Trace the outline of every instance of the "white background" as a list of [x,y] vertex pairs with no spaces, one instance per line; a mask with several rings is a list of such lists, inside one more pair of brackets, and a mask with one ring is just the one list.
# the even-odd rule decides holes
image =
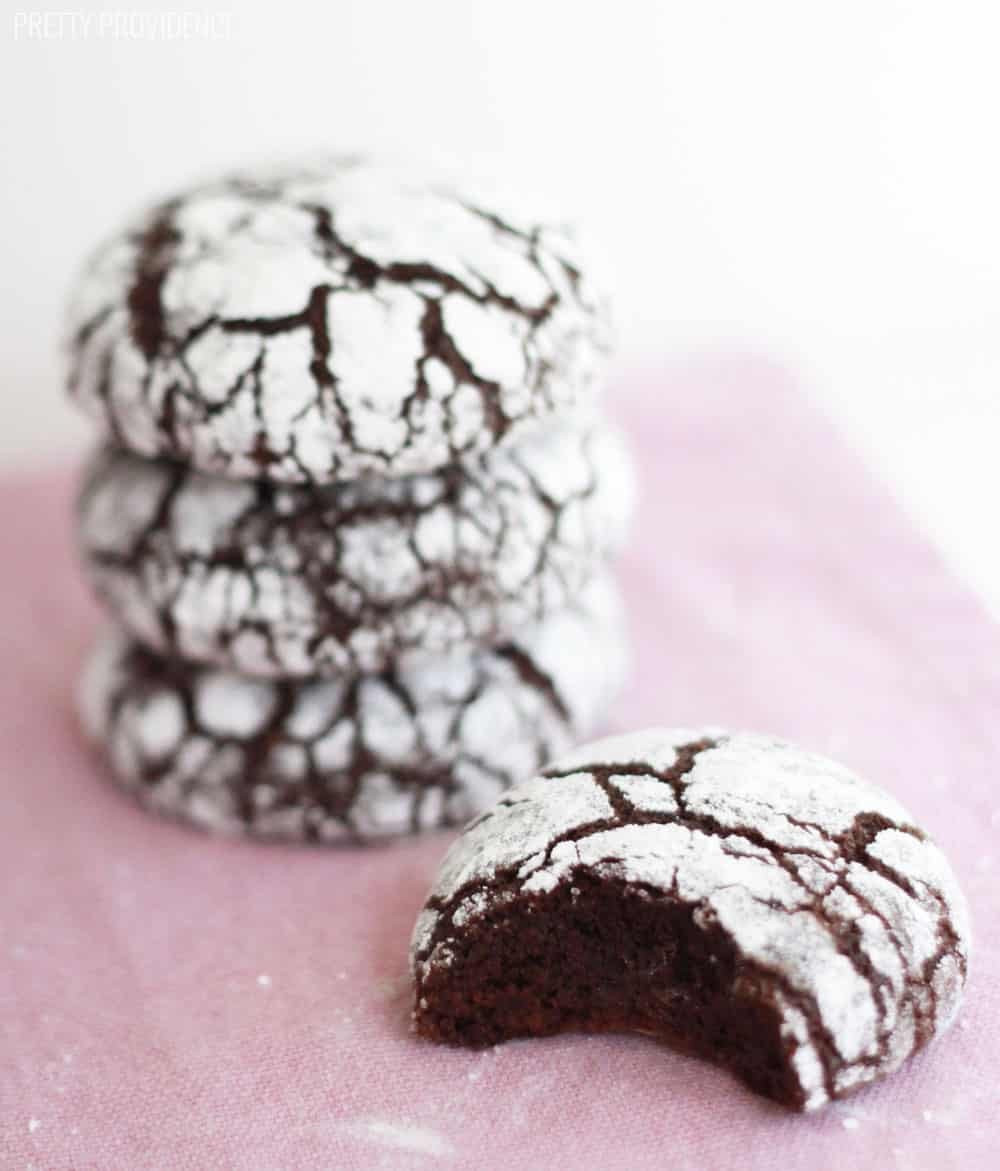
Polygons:
[[520,185],[538,187],[595,233],[616,266],[622,366],[714,345],[750,347],[794,366],[807,389],[823,399],[957,566],[1000,614],[1000,544],[996,514],[1000,494],[1000,66],[1000,9],[993,0],[624,0],[613,3],[504,0],[328,0],[309,4],[275,0],[208,9],[223,36],[175,38],[107,20],[93,7],[41,24],[8,0],[0,44],[3,171],[0,198],[3,376],[0,380],[0,464],[54,461],[81,444],[85,431],[61,400],[56,346],[60,307],[75,264],[138,203],[221,166],[324,146],[445,154],[501,167]]

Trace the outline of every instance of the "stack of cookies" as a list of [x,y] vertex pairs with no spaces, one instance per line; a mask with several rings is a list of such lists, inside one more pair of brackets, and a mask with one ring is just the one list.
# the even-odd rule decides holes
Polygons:
[[91,655],[80,692],[84,723],[122,786],[161,812],[219,831],[317,841],[364,840],[463,822],[590,729],[621,683],[626,655],[621,606],[607,567],[627,530],[634,481],[627,450],[594,406],[607,342],[603,304],[591,291],[570,236],[394,166],[341,158],[224,178],[163,202],[105,245],[83,272],[70,311],[70,392],[105,435],[84,476],[79,498],[79,540],[88,578],[116,624]]

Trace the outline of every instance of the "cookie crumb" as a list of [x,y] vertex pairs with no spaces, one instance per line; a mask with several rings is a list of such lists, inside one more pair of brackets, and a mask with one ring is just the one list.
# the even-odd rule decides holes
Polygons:
[[40,1119],[34,1118],[30,1118],[28,1122],[28,1131],[33,1134],[38,1130],[41,1125]]
[[257,976],[257,983],[260,987],[265,988],[271,987],[272,983],[272,978],[268,975],[263,973]]
[[859,1128],[860,1124],[858,1119],[854,1117],[850,1117],[843,1119],[842,1124],[843,1128],[849,1130],[855,1130]]

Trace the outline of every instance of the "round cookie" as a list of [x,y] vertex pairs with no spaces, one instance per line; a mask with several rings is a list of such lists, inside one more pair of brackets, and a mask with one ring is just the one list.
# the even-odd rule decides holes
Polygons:
[[255,680],[158,656],[114,631],[97,646],[81,680],[80,705],[84,729],[106,755],[116,781],[151,809],[214,831],[284,839],[350,843],[457,824],[490,805],[505,788],[531,774],[602,716],[622,681],[626,657],[621,603],[609,581],[595,580],[572,608],[545,620],[516,639],[492,650],[462,648],[445,654],[410,653],[383,674],[300,681]]
[[69,392],[118,445],[147,456],[166,455],[208,472],[243,478],[322,483],[368,474],[401,475],[427,472],[522,434],[534,424],[592,402],[608,343],[603,301],[588,286],[577,247],[567,229],[535,222],[436,176],[416,173],[410,168],[350,156],[233,175],[193,188],[150,209],[100,250],[80,277],[68,314]]
[[377,670],[408,649],[440,650],[466,642],[493,642],[567,603],[621,544],[631,511],[634,483],[631,463],[620,435],[597,420],[585,426],[556,426],[522,442],[420,477],[350,481],[321,487],[233,481],[197,473],[169,461],[151,461],[110,449],[100,452],[88,470],[79,498],[80,542],[90,580],[118,623],[144,644],[191,660],[229,667],[249,675],[294,677]]
[[475,1045],[575,1029],[646,1032],[732,1069],[758,1091],[801,1110],[814,1108],[891,1072],[951,1023],[961,1002],[970,942],[966,904],[947,861],[894,798],[827,759],[765,736],[711,730],[653,730],[609,739],[578,749],[515,789],[469,826],[447,854],[414,932],[411,955],[417,1031],[434,1039]]

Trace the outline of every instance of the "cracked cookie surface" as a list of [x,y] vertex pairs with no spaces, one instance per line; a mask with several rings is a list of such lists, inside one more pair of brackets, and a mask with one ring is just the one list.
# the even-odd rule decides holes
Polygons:
[[531,774],[601,718],[622,682],[627,656],[621,601],[608,579],[595,579],[571,606],[492,650],[463,648],[446,653],[412,652],[381,673],[292,681],[261,680],[161,657],[113,630],[96,646],[82,677],[78,701],[85,731],[104,753],[116,782],[153,810],[217,832],[320,842],[359,842],[461,823],[491,804],[504,789]]
[[102,248],[85,269],[72,297],[67,323],[70,393],[118,445],[147,456],[166,455],[208,472],[243,478],[322,483],[368,474],[401,475],[430,471],[523,434],[539,422],[593,401],[608,344],[603,300],[591,290],[570,231],[499,210],[441,180],[399,165],[342,157],[233,175],[161,202]]
[[599,420],[583,426],[558,425],[521,442],[419,477],[371,478],[323,486],[243,482],[197,473],[167,460],[152,461],[108,448],[98,453],[87,471],[79,499],[79,535],[85,565],[97,593],[116,620],[145,645],[191,660],[226,666],[250,675],[296,677],[381,669],[402,651],[496,642],[568,603],[622,543],[631,511],[634,484],[630,459],[620,436]]
[[476,1045],[573,1029],[647,1032],[727,1066],[759,1091],[800,1109],[812,1109],[893,1071],[952,1021],[962,1000],[970,943],[966,904],[947,861],[894,798],[827,759],[765,736],[709,730],[654,730],[607,739],[572,752],[509,793],[468,827],[446,856],[412,939],[417,1031],[435,1039]]

